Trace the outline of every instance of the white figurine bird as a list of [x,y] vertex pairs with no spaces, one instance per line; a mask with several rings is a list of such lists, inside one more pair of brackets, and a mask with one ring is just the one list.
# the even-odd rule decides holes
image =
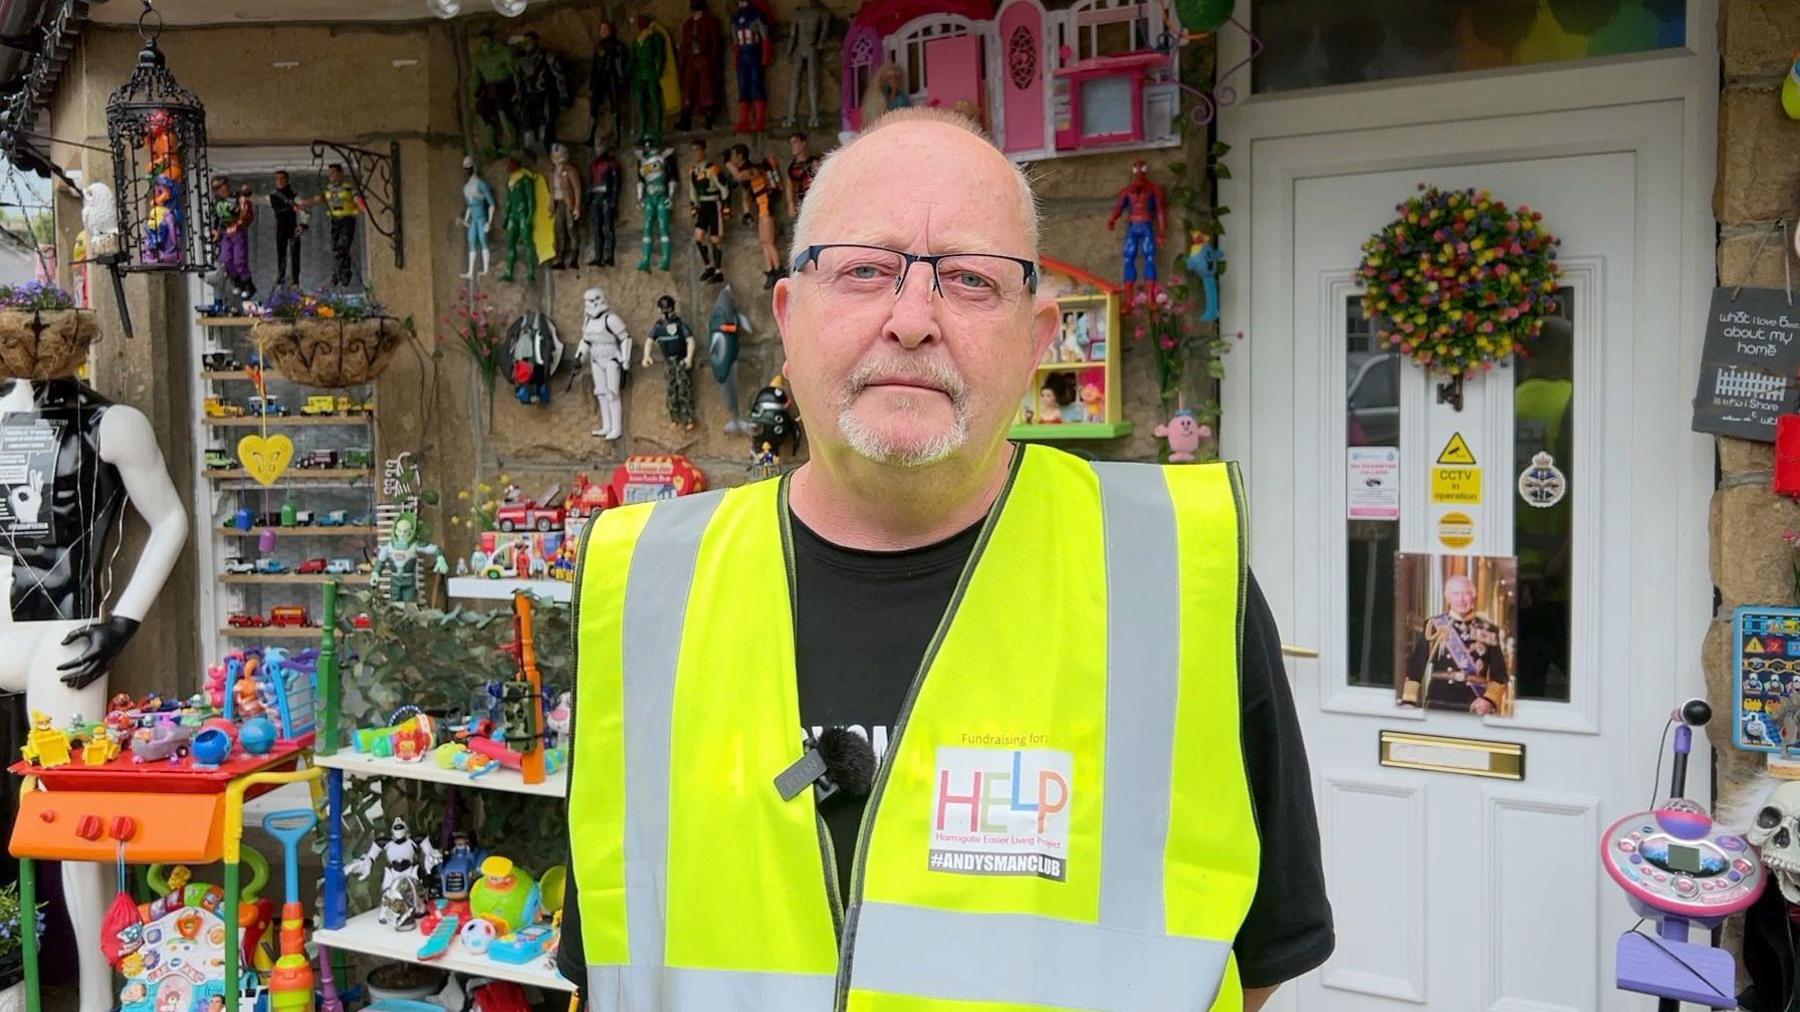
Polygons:
[[112,188],[105,183],[97,181],[88,185],[84,190],[82,217],[83,224],[88,234],[88,247],[90,258],[116,251],[118,240],[118,213]]

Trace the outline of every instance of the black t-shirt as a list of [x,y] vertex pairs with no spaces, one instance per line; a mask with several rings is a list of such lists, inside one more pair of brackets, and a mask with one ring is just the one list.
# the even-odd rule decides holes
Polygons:
[[[799,705],[804,732],[816,736],[828,727],[851,727],[866,734],[879,757],[884,756],[894,723],[980,532],[978,524],[938,544],[900,552],[851,550],[826,541],[792,517],[796,584],[795,642]],[[1258,888],[1234,946],[1244,987],[1267,987],[1296,977],[1322,964],[1335,948],[1332,914],[1325,892],[1309,770],[1272,614],[1253,577],[1248,582],[1241,671],[1241,740],[1261,843]],[[840,893],[848,887],[863,805],[838,796],[821,806],[837,859]],[[573,880],[566,892],[564,929],[558,961],[566,977],[585,984]]]

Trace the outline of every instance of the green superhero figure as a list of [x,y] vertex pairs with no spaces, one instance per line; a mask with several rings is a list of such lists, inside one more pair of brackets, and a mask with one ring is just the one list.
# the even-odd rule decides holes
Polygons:
[[389,541],[379,551],[373,567],[377,581],[386,576],[386,591],[390,601],[405,603],[417,601],[423,567],[421,556],[433,559],[432,571],[440,575],[448,573],[448,566],[438,545],[418,541],[418,519],[413,513],[401,513],[393,522]]
[[479,42],[472,55],[470,90],[477,114],[488,129],[488,154],[493,154],[516,143],[516,126],[512,117],[516,96],[517,61],[512,49],[496,39],[491,31],[484,30],[478,34]]
[[637,195],[639,205],[643,212],[642,254],[637,270],[649,271],[652,251],[659,231],[661,247],[660,269],[671,271],[672,251],[671,226],[671,199],[674,175],[671,149],[643,145],[637,150],[638,166]]
[[638,35],[633,46],[630,76],[632,94],[637,114],[640,143],[656,146],[662,143],[664,110],[663,79],[667,65],[670,43],[666,32],[646,15],[640,14],[637,18]]
[[535,281],[537,265],[541,258],[539,240],[541,212],[547,212],[548,196],[546,183],[542,176],[522,165],[517,156],[507,160],[508,179],[505,230],[507,241],[507,265],[501,280],[508,283],[514,281],[516,263],[522,257],[527,265],[527,281]]

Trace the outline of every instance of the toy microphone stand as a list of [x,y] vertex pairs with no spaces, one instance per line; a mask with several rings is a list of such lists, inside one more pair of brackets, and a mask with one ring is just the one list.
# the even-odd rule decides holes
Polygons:
[[1659,1012],[1678,1012],[1683,1001],[1711,1008],[1736,1009],[1734,959],[1721,949],[1688,941],[1692,927],[1709,930],[1753,904],[1768,882],[1763,866],[1746,839],[1715,826],[1707,810],[1683,796],[1694,727],[1704,726],[1712,716],[1709,705],[1693,698],[1670,715],[1676,723],[1669,799],[1651,811],[1627,815],[1608,829],[1601,842],[1601,862],[1641,916],[1658,924],[1654,935],[1634,927],[1620,937],[1617,948],[1616,987],[1657,997]]

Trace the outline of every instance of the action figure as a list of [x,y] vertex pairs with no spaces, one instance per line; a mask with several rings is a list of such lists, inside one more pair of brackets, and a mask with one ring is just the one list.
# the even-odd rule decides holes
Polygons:
[[215,293],[223,297],[226,285],[238,299],[249,299],[255,292],[249,257],[249,228],[255,213],[247,183],[234,195],[228,177],[221,175],[213,178],[213,210],[218,236],[218,258],[224,284],[215,286]]
[[818,100],[818,63],[832,28],[831,12],[818,0],[805,0],[793,13],[793,28],[785,53],[791,70],[788,110],[782,125],[793,127],[797,122],[800,81],[805,78],[809,111],[808,126],[815,128],[819,127]]
[[741,336],[752,333],[750,320],[737,309],[731,285],[727,284],[721,289],[709,318],[709,358],[713,376],[729,416],[723,430],[726,434],[749,434],[750,426],[740,418],[735,386],[735,368],[739,353]]
[[1138,159],[1132,165],[1133,180],[1129,185],[1120,191],[1108,223],[1108,230],[1114,230],[1120,215],[1128,213],[1128,228],[1123,247],[1125,294],[1127,306],[1133,302],[1138,272],[1138,258],[1141,254],[1148,293],[1153,300],[1157,290],[1157,246],[1164,236],[1166,223],[1166,204],[1162,188],[1149,180],[1146,161]]
[[751,437],[752,467],[759,477],[768,477],[776,473],[784,445],[797,451],[802,437],[801,427],[791,397],[785,389],[783,377],[777,375],[753,397],[749,418],[748,430]]
[[320,195],[296,201],[296,207],[308,207],[318,204],[325,205],[329,219],[331,247],[334,260],[334,268],[330,283],[339,287],[347,287],[355,284],[354,253],[358,217],[366,208],[366,202],[356,186],[347,177],[342,163],[332,163],[327,169],[327,184]]
[[522,36],[515,62],[515,97],[519,111],[518,115],[522,146],[535,152],[543,152],[557,140],[556,131],[557,120],[568,103],[568,88],[560,58],[542,46],[539,34],[527,30]]
[[1211,322],[1218,319],[1220,307],[1217,269],[1223,258],[1210,233],[1202,229],[1191,229],[1190,234],[1190,247],[1185,266],[1201,280],[1206,306],[1199,318],[1200,322]]
[[183,227],[182,203],[179,184],[166,175],[157,175],[152,182],[152,204],[147,218],[143,248],[143,258],[146,262],[164,264],[177,263],[182,259]]
[[665,104],[664,77],[670,69],[671,44],[667,32],[646,14],[639,14],[636,19],[638,34],[633,46],[631,68],[632,95],[636,109],[639,143],[653,147],[662,143],[664,108]]
[[689,0],[689,15],[682,24],[679,51],[679,69],[682,100],[678,129],[685,132],[692,127],[697,111],[706,130],[713,129],[723,93],[724,32],[719,21],[708,9],[706,0]]
[[569,162],[567,148],[559,143],[552,145],[549,185],[552,198],[556,253],[552,263],[554,269],[572,269],[579,266],[581,237],[579,222],[582,212],[582,188],[580,172]]
[[550,199],[547,181],[542,175],[522,164],[517,155],[507,160],[508,177],[505,228],[508,246],[507,267],[501,278],[506,282],[515,281],[517,261],[524,257],[528,281],[535,281],[537,264],[552,258],[554,254],[554,230],[550,216]]
[[719,165],[707,158],[707,143],[702,139],[695,139],[690,146],[693,162],[688,174],[688,203],[694,222],[694,244],[703,265],[700,282],[723,282],[722,261],[722,247],[730,190]]
[[587,211],[593,254],[588,264],[592,266],[614,266],[617,215],[622,186],[622,168],[608,145],[601,143],[588,167]]
[[738,92],[738,118],[734,129],[740,133],[760,132],[764,129],[767,109],[766,70],[773,57],[773,44],[772,40],[773,16],[764,0],[739,0],[731,23],[736,48],[735,63]]
[[808,136],[803,132],[797,131],[789,136],[792,159],[787,167],[785,191],[788,215],[792,219],[797,219],[799,209],[816,176],[821,157],[810,153]]
[[466,227],[468,253],[468,269],[461,277],[471,279],[475,276],[477,256],[481,263],[480,274],[485,276],[490,268],[490,248],[489,237],[496,199],[492,187],[480,176],[473,156],[465,156],[462,163],[466,173],[466,180],[462,192],[465,202],[465,212],[460,222]]
[[622,403],[620,393],[624,373],[629,367],[632,340],[621,317],[610,308],[605,292],[596,287],[585,290],[583,298],[584,318],[581,341],[577,351],[577,363],[589,365],[601,426],[592,431],[592,435],[615,441],[622,436]]
[[630,73],[630,52],[620,39],[611,18],[603,18],[598,29],[599,37],[590,60],[588,81],[590,122],[589,145],[597,149],[601,148],[600,123],[604,114],[610,110],[612,120],[611,144],[624,144],[623,119],[628,97]]
[[490,155],[517,145],[517,126],[512,115],[516,94],[517,59],[511,49],[497,40],[490,29],[484,29],[477,34],[478,41],[471,58],[470,92],[478,116],[487,127],[488,139],[486,150]]
[[765,266],[765,289],[772,289],[776,282],[787,273],[781,263],[776,241],[774,206],[780,171],[773,160],[766,157],[751,161],[747,145],[737,144],[731,150],[728,163],[736,180],[743,185],[743,213],[745,225],[755,223]]
[[653,345],[663,354],[666,365],[666,405],[671,422],[691,432],[697,425],[690,373],[695,350],[691,329],[677,314],[674,297],[664,294],[656,302],[661,318],[653,325],[649,340],[645,341],[642,365],[647,368],[652,364],[651,352]]
[[269,201],[275,222],[275,239],[278,267],[277,287],[289,284],[300,286],[301,240],[307,226],[299,217],[299,199],[291,184],[288,171],[276,171],[275,176],[275,189],[270,193]]
[[366,881],[378,856],[385,861],[381,887],[382,905],[378,922],[399,930],[411,925],[402,922],[404,908],[411,907],[414,919],[425,911],[422,902],[423,892],[418,884],[422,875],[432,875],[441,861],[441,854],[427,836],[412,836],[406,820],[396,816],[391,822],[389,839],[373,841],[363,856],[345,865],[344,871]]
[[433,571],[441,575],[448,572],[448,565],[437,545],[417,541],[418,521],[416,515],[406,512],[398,515],[393,521],[389,539],[380,549],[373,564],[374,579],[379,583],[390,568],[393,576],[385,581],[388,600],[398,603],[417,602],[420,586],[419,555],[427,555],[435,560]]
[[507,354],[510,365],[510,377],[515,386],[515,395],[521,404],[550,404],[550,379],[559,369],[563,353],[563,345],[552,321],[542,313],[527,310],[508,329]]
[[642,253],[637,270],[649,271],[652,250],[659,234],[662,251],[660,266],[665,272],[672,269],[671,211],[672,185],[672,149],[643,146],[638,149],[637,201],[643,215]]

